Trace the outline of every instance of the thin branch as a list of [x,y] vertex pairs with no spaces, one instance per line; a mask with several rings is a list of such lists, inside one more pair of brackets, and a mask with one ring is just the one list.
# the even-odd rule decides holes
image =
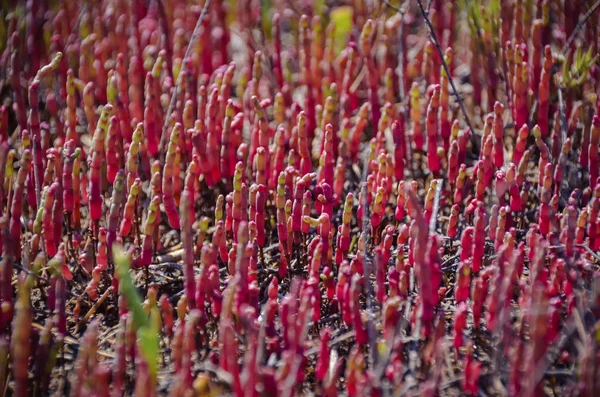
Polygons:
[[600,0],[597,0],[592,6],[584,15],[579,21],[576,26],[572,33],[563,47],[561,52],[564,54],[567,52],[574,40],[577,34],[584,26],[587,21],[600,6]]
[[459,104],[461,110],[465,118],[465,122],[470,129],[473,134],[476,133],[472,125],[467,112],[463,101],[455,85],[451,74],[448,66],[444,58],[443,52],[434,28],[428,15],[428,11],[425,10],[422,0],[417,0],[420,9],[424,19],[429,29],[430,36],[439,54],[444,70],[448,77],[453,93],[457,100]]
[[[171,115],[176,105],[178,89],[181,83],[184,72],[183,68],[181,69],[177,77],[177,81],[173,89],[173,91],[162,129],[159,148],[160,157],[163,158],[164,149],[166,141],[166,131],[169,124]],[[184,65],[185,60],[189,58],[191,52],[199,33],[202,22],[210,6],[211,0],[205,0],[205,3],[198,19],[182,61],[182,65]]]

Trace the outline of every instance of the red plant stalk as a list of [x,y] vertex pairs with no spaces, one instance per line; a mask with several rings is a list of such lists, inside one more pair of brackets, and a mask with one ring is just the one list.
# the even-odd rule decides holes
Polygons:
[[473,226],[469,226],[464,229],[461,236],[461,242],[460,261],[466,261],[471,258],[473,250],[473,238],[475,230]]
[[70,221],[70,216],[74,210],[75,196],[73,176],[74,165],[75,159],[79,157],[81,151],[76,149],[76,141],[71,139],[72,140],[67,141],[63,150],[64,161],[63,159],[62,177],[63,199],[64,210]]
[[67,73],[66,88],[67,95],[66,102],[66,106],[64,114],[66,133],[66,139],[69,140],[73,139],[75,142],[79,143],[79,134],[77,134],[76,129],[77,124],[76,107],[75,86],[74,77],[72,69],[69,69]]
[[[440,77],[435,74],[436,69],[434,65],[437,53],[434,53],[434,44],[430,41],[426,41],[423,51],[423,59],[421,65],[421,74],[424,78],[427,86],[438,84],[440,83],[437,81]],[[436,15],[438,14],[432,13]]]
[[[598,115],[594,115],[592,123],[592,127],[590,132],[590,136],[588,154],[588,158],[587,165],[590,173],[589,177],[590,185],[596,182],[598,178],[600,165],[598,152],[600,143],[600,118]],[[585,166],[584,164],[581,165]]]
[[463,332],[466,326],[468,310],[468,306],[465,302],[461,302],[457,307],[456,311],[454,315],[454,327],[453,325],[454,339],[453,344],[458,355],[458,350],[462,347],[463,343]]
[[115,150],[119,145],[119,141],[121,140],[117,116],[113,116],[110,118],[110,122],[106,137],[105,147],[113,148],[115,149],[106,151],[107,177],[108,183],[112,185],[115,180],[117,172],[122,168],[124,162],[123,153],[120,148]]
[[534,19],[532,26],[532,42],[533,46],[532,59],[532,67],[533,71],[530,88],[534,93],[534,90],[539,89],[540,85],[542,69],[542,54],[543,52],[542,35],[544,27],[544,23],[542,19]]
[[242,221],[243,213],[246,209],[242,205],[242,188],[243,182],[244,166],[242,162],[237,162],[234,175],[233,185],[232,206],[231,204],[232,211],[231,215],[232,219],[232,227],[234,239],[234,242],[238,243],[237,242],[238,231],[240,222]]
[[328,264],[329,256],[329,237],[331,230],[331,225],[329,215],[325,213],[323,213],[316,219],[310,217],[305,215],[303,218],[304,223],[310,226],[314,227],[318,227],[318,232],[320,239],[320,243],[323,244],[322,257],[322,263],[324,266]]
[[299,169],[301,174],[306,174],[312,172],[312,163],[310,149],[310,143],[308,138],[307,119],[306,113],[302,110],[297,117],[298,143],[298,152],[300,156],[300,160]]
[[507,266],[505,262],[507,255],[505,246],[502,246],[499,251],[498,256],[494,261],[493,269],[494,275],[491,281],[492,289],[487,297],[486,304],[487,309],[486,316],[486,323],[487,329],[491,332],[496,332],[498,323],[500,322],[499,315],[501,313],[502,307],[506,305],[502,300],[503,287],[505,279]]
[[281,18],[279,13],[274,13],[272,20],[272,33],[275,49],[275,51],[272,57],[273,70],[277,81],[277,86],[281,89],[284,84],[283,69],[281,49],[281,33],[280,20]]
[[[457,281],[455,289],[455,298],[458,303],[465,302],[469,295],[469,291],[471,276],[470,277],[471,270],[471,264],[469,260],[461,260],[457,268]],[[463,232],[463,238],[470,235]]]
[[459,150],[458,154],[459,163],[464,163],[466,157],[467,151],[467,147],[470,140],[471,135],[471,131],[469,128],[465,129],[462,133],[458,134],[459,130],[459,125],[458,120],[454,120],[452,128],[452,137],[457,136],[456,141],[458,142]]
[[53,179],[58,184],[53,209],[54,237],[55,241],[60,241],[62,238],[62,230],[64,206],[63,203],[63,188],[61,182],[62,178],[59,176],[63,174],[61,156],[56,148],[51,148],[47,150],[47,157],[48,161],[51,161],[56,171],[56,173]]
[[[395,78],[393,70],[391,68],[387,68],[384,73],[385,98],[385,102],[390,104],[395,102],[395,86],[394,82]],[[398,119],[396,109],[392,108],[390,113],[391,119]]]
[[514,150],[513,155],[513,161],[515,164],[519,164],[527,147],[527,141],[529,134],[529,129],[527,125],[523,124],[518,132]]
[[44,177],[41,185],[44,187],[51,185],[54,179],[55,174],[55,170],[54,153],[48,153],[46,157],[47,165],[45,170],[44,171]]
[[[427,253],[431,251],[436,242],[433,238],[430,245],[429,230],[421,211],[416,209],[420,207],[415,193],[411,189],[407,189],[410,201],[415,209],[414,214],[415,239],[414,241],[413,258],[415,266],[415,273],[418,279],[421,295],[421,299],[420,303],[421,309],[420,317],[422,336],[426,338],[430,335],[431,329],[433,323],[434,309],[435,304],[433,295],[437,295],[437,286],[430,271],[435,266],[430,257]],[[426,281],[426,275],[430,275],[431,279]]]
[[486,215],[484,210],[481,206],[477,208],[474,222],[475,228],[473,236],[473,258],[472,267],[474,273],[478,273],[481,268],[485,245],[485,239]]
[[107,236],[106,229],[101,227],[98,234],[98,243],[96,252],[97,262],[97,267],[102,271],[106,271],[108,264],[108,257]]
[[514,99],[513,99],[515,111],[514,115],[515,125],[517,126],[521,126],[527,123],[529,114],[528,103],[528,96],[527,92],[528,86],[528,76],[529,70],[527,62],[516,63],[513,87],[514,85]]
[[473,354],[473,348],[470,343],[467,347],[467,354],[465,360],[465,366],[464,373],[461,385],[464,391],[468,395],[477,395],[479,388],[479,378],[482,370],[482,366],[480,362],[474,359]]
[[588,218],[588,212],[587,208],[583,208],[580,212],[578,217],[577,220],[577,227],[575,235],[575,244],[582,244],[584,243],[585,233],[585,225],[587,224]]
[[[532,133],[535,139],[536,146],[537,146],[540,152],[539,163],[539,167],[538,188],[542,186],[545,175],[551,176],[551,165],[548,169],[550,172],[546,172],[546,169],[550,163],[550,157],[549,150],[547,146],[541,137],[541,133],[540,129],[538,125],[533,127]],[[565,142],[565,146],[568,144]],[[559,159],[560,162],[560,156]]]
[[266,188],[264,184],[260,184],[257,191],[256,198],[256,213],[254,221],[255,221],[257,230],[257,242],[259,247],[264,247],[265,243],[265,217],[266,195]]
[[52,216],[52,209],[54,205],[55,197],[58,187],[58,183],[53,183],[46,191],[43,208],[42,219],[42,228],[46,251],[49,257],[55,257],[57,250],[57,245],[54,236],[54,228]]
[[382,304],[387,298],[385,283],[388,275],[387,270],[387,262],[383,250],[385,250],[380,246],[375,247],[375,248],[375,277],[376,275],[375,288],[376,298],[378,302]]
[[277,183],[277,194],[275,199],[275,203],[277,208],[277,235],[279,238],[280,243],[279,244],[284,257],[287,257],[289,254],[287,247],[288,233],[287,223],[287,219],[285,211],[285,175],[282,171],[279,175]]
[[39,201],[39,195],[43,178],[43,171],[41,138],[39,107],[39,87],[41,82],[38,80],[34,80],[29,87],[29,105],[30,109],[28,121],[28,125],[32,140],[33,167],[33,171],[30,176],[34,182],[36,196],[33,197],[28,197],[29,205],[34,208],[34,210],[38,208],[39,203],[36,202],[36,197]]
[[378,94],[378,89],[379,81],[375,63],[374,56],[372,53],[372,44],[375,27],[374,22],[370,19],[368,19],[363,27],[360,37],[360,42],[363,54],[366,59],[367,77],[369,89],[368,93],[372,116],[373,125],[378,125],[381,114],[380,111],[380,104]]
[[498,250],[502,244],[505,234],[507,217],[509,213],[508,208],[505,206],[498,208],[497,226],[493,240],[495,240],[495,249]]
[[427,190],[427,194],[425,198],[424,215],[426,222],[430,222],[433,210],[434,202],[437,188],[439,183],[439,179],[433,179],[430,184]]
[[551,70],[554,62],[550,46],[546,45],[544,48],[544,63],[540,78],[538,98],[538,112],[537,123],[540,127],[542,135],[544,138],[548,136],[549,132],[549,125],[548,116],[550,108],[550,96]]
[[24,397],[29,395],[28,380],[28,366],[31,349],[30,339],[32,326],[33,316],[30,298],[30,285],[32,281],[30,276],[26,278],[22,277],[19,281],[18,296],[15,308],[15,316],[13,324],[11,347],[12,365],[14,381],[14,395],[18,397]]
[[[14,157],[16,153],[13,149],[9,153],[6,149],[9,147],[6,145],[0,144],[0,208],[4,208],[4,203],[6,200],[5,193],[12,181],[12,174],[14,173],[12,169]],[[0,232],[0,252],[3,252],[3,247],[2,238]],[[7,169],[11,170],[7,174],[6,169]]]
[[108,215],[107,228],[107,245],[110,252],[112,245],[116,240],[118,231],[121,212],[125,198],[125,193],[124,189],[125,181],[125,174],[122,169],[118,171],[115,177],[110,207]]
[[350,237],[352,213],[352,209],[354,198],[353,193],[349,193],[346,197],[343,209],[342,222],[340,233],[338,233],[337,249],[336,253],[340,252],[339,258],[336,254],[336,264],[340,265],[343,260],[347,259],[347,255],[350,247]]
[[359,349],[359,346],[355,346],[350,353],[350,354],[346,368],[345,378],[347,382],[347,387],[348,395],[352,397],[366,393],[363,387],[363,383],[366,381],[364,372],[366,364],[363,356]]
[[326,183],[330,186],[334,186],[334,168],[335,158],[333,136],[334,136],[333,127],[331,124],[327,124],[325,131],[324,148],[321,154],[319,162],[318,183]]
[[138,123],[133,133],[132,137],[132,141],[127,154],[127,158],[125,171],[127,175],[127,190],[130,190],[134,182],[139,176],[138,168],[139,160],[140,146],[143,139],[143,123]]
[[351,92],[351,86],[353,83],[355,76],[355,71],[357,64],[357,58],[356,43],[350,42],[344,51],[345,53],[345,65],[341,63],[340,68],[343,72],[343,77],[341,81],[340,114],[341,119],[352,117],[350,116],[354,111],[357,104],[355,92]]
[[598,215],[600,212],[600,184],[596,183],[593,193],[593,197],[588,204],[589,208],[589,221],[587,225],[587,232],[590,248],[596,251],[600,245],[600,235],[598,232],[598,226],[599,222]]
[[11,37],[12,51],[10,60],[11,70],[12,71],[10,80],[15,102],[15,110],[19,127],[22,131],[27,128],[27,117],[24,94],[21,85],[20,77],[22,70],[20,59],[21,59],[18,50],[20,47],[20,37],[18,32],[14,32]]
[[465,182],[467,178],[467,167],[463,162],[458,170],[458,174],[456,177],[456,183],[454,184],[455,188],[454,193],[454,204],[461,205],[463,200],[463,193],[465,186]]
[[163,171],[162,192],[162,199],[169,224],[172,228],[178,230],[180,227],[180,219],[175,200],[175,193],[176,195],[174,179],[180,178],[179,174],[175,174],[175,165],[179,136],[182,127],[180,123],[176,123],[171,132]]
[[473,326],[475,329],[479,329],[481,324],[481,318],[483,310],[483,306],[488,292],[488,284],[486,279],[482,276],[478,276],[474,279],[471,294],[472,307],[473,319]]
[[55,312],[57,328],[59,336],[59,341],[61,344],[67,332],[66,313],[66,281],[72,279],[72,275],[66,263],[64,247],[64,243],[60,243],[57,254],[51,260],[47,266],[54,268],[58,275],[56,278]]
[[[302,217],[304,214],[304,199],[305,193],[308,193],[310,199],[310,192],[306,192],[306,183],[302,178],[296,182],[296,185],[294,191],[294,200],[292,210],[291,224],[294,235],[294,241],[297,245],[299,242],[301,232],[304,233],[304,223]],[[308,209],[308,213],[305,215],[310,215],[310,209]]]
[[[21,217],[23,209],[23,198],[25,187],[26,178],[30,171],[32,160],[31,152],[27,149],[22,153],[21,166],[17,174],[17,179],[14,186],[11,207],[9,229],[12,246],[9,254],[19,261],[21,257],[20,243],[21,239]],[[12,277],[12,266],[6,266],[3,280],[9,284]],[[10,289],[2,289],[8,293],[9,293]]]
[[177,146],[176,150],[175,159],[173,166],[173,176],[174,174],[173,182],[173,186],[174,198],[176,206],[179,207],[181,198],[182,188],[181,170],[182,166],[182,159],[181,148]]
[[333,217],[333,210],[334,204],[337,200],[337,196],[335,196],[333,191],[331,187],[328,183],[323,183],[317,186],[314,193],[318,193],[317,198],[315,202],[315,206],[319,214],[327,214],[331,220]]
[[142,248],[139,260],[139,266],[145,267],[151,264],[153,252],[153,241],[154,231],[157,225],[157,217],[160,213],[159,204],[160,206],[160,197],[155,195],[150,203],[146,219],[143,230]]
[[311,65],[312,61],[310,47],[310,34],[308,17],[306,15],[302,15],[299,22],[300,66],[302,81],[307,88],[305,111],[307,112],[307,134],[310,138],[314,135],[314,131],[317,125],[316,120],[315,105],[316,107],[315,89],[311,73]]
[[353,274],[349,288],[350,306],[350,311],[352,318],[352,325],[354,329],[355,336],[355,340],[358,345],[363,345],[367,344],[368,340],[367,332],[362,321],[360,310],[359,296],[362,289],[362,285],[361,276],[357,274]]
[[54,324],[52,319],[47,319],[43,329],[40,333],[40,338],[39,343],[34,360],[34,366],[33,371],[35,379],[35,387],[42,391],[48,391],[50,380],[51,371],[48,367],[52,366],[54,360],[56,360],[56,350],[52,349],[53,345],[53,339],[52,328]]
[[320,348],[317,363],[315,370],[315,374],[318,380],[322,382],[324,381],[326,376],[329,369],[330,359],[331,350],[329,346],[332,330],[329,328],[324,328],[321,332],[320,344]]
[[125,237],[129,235],[134,220],[136,207],[139,193],[141,188],[141,181],[138,177],[133,183],[129,190],[128,197],[123,211],[123,215],[120,226],[119,233],[120,237]]
[[[440,89],[440,125],[439,127],[444,149],[447,153],[450,147],[451,125],[449,109],[449,78],[446,73],[444,68],[441,68]],[[446,64],[451,65],[453,54],[452,48],[448,47],[445,51],[444,57]]]
[[[484,200],[485,191],[487,186],[485,178],[485,166],[484,161],[481,160],[476,163],[476,172],[474,173],[475,185],[475,200],[481,202]],[[486,139],[487,143],[491,143],[491,139]]]
[[404,177],[404,173],[406,158],[406,143],[404,119],[404,113],[402,110],[400,113],[399,120],[394,120],[392,123],[392,133],[394,141],[395,148],[394,149],[394,176],[397,181],[402,181]]
[[413,81],[410,91],[410,117],[412,124],[413,129],[410,134],[412,137],[413,142],[416,150],[422,150],[424,139],[421,122],[421,109],[419,87],[417,83]]
[[321,119],[321,130],[325,132],[322,136],[320,142],[322,150],[327,147],[327,140],[330,140],[334,157],[337,156],[337,150],[339,146],[339,138],[335,133],[328,137],[327,133],[328,125],[332,125],[331,130],[333,131],[339,129],[337,119],[337,105],[335,100],[332,96],[328,96],[326,99]]
[[[90,82],[85,85],[83,92],[83,106],[85,115],[88,122],[90,132],[91,131],[95,131],[97,126],[97,121],[95,113],[95,104],[93,90],[94,90],[94,86],[92,82]],[[81,74],[78,75],[81,77]]]
[[440,169],[440,161],[438,155],[438,119],[437,121],[438,116],[440,96],[440,85],[434,86],[432,97],[427,110],[426,119],[427,149],[428,169],[436,176]]
[[[257,118],[258,126],[258,138],[253,144],[257,151],[261,146],[265,152],[265,174],[268,175],[270,171],[269,168],[270,161],[268,149],[269,147],[269,141],[272,134],[268,122],[266,114],[264,107],[255,95],[251,99],[253,106]],[[251,156],[252,159],[252,153]]]
[[395,218],[399,223],[403,220],[405,213],[405,209],[407,201],[406,198],[406,188],[404,180],[399,180],[397,187],[397,194],[395,214]]
[[196,308],[195,295],[196,297],[194,277],[194,245],[192,233],[192,224],[194,221],[195,216],[194,203],[194,196],[193,191],[186,188],[183,192],[180,208],[181,224],[181,235],[184,252],[184,272],[185,292],[188,299],[188,306],[192,309]]
[[357,112],[355,125],[350,135],[351,136],[350,149],[351,158],[355,161],[357,160],[361,141],[363,132],[368,124],[369,103],[364,103]]
[[501,168],[504,164],[504,123],[503,121],[504,107],[501,103],[497,102],[494,105],[494,114],[493,127],[494,135],[493,148],[493,152],[494,166],[497,168]]
[[[90,219],[94,222],[98,222],[102,215],[102,206],[103,202],[102,197],[101,175],[102,159],[102,154],[98,151],[93,151],[92,160],[90,167],[89,188],[88,198],[90,209]],[[96,234],[97,230],[95,230]]]
[[231,142],[231,123],[234,115],[234,111],[232,101],[228,100],[223,121],[221,141],[220,166],[220,172],[221,176],[229,180],[233,177],[233,173],[235,166],[235,154]]
[[[530,322],[530,331],[533,339],[532,340],[531,352],[526,367],[534,369],[536,364],[542,360],[545,354],[547,345],[548,309],[548,298],[542,285],[537,285],[532,292],[532,298],[535,299],[535,306],[531,306],[536,310],[532,310]],[[542,382],[535,383],[531,379],[527,389],[535,396],[543,396],[545,394]]]
[[526,150],[523,154],[523,155],[519,163],[517,170],[517,176],[516,181],[517,185],[522,186],[523,183],[525,179],[525,173],[527,169],[529,160],[531,156],[531,152],[530,150]]

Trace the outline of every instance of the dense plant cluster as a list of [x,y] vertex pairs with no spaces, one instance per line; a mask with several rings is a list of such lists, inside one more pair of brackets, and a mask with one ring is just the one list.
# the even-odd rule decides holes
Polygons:
[[600,395],[600,167],[600,69],[597,65],[600,1],[543,0],[407,1],[169,0],[7,1],[0,8],[0,337],[0,392],[10,395],[136,396],[399,395]]

